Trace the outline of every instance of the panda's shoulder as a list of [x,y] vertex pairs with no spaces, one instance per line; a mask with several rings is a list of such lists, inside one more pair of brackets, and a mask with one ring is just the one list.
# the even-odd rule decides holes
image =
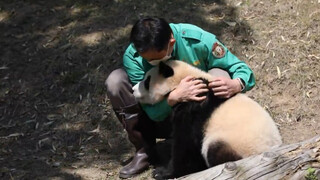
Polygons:
[[226,102],[250,102],[253,100],[247,96],[248,95],[241,93],[239,93],[234,96],[228,99]]

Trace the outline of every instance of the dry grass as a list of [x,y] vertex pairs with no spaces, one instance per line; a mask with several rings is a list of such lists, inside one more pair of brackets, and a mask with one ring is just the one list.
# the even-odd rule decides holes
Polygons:
[[320,16],[316,16],[317,10],[320,6],[319,2],[294,1],[272,1],[262,3],[260,2],[252,3],[251,6],[261,8],[253,8],[243,11],[243,15],[248,14],[255,14],[256,18],[251,18],[248,22],[254,31],[254,36],[257,41],[255,45],[249,50],[248,54],[258,54],[258,56],[254,56],[249,62],[255,71],[258,82],[257,88],[249,94],[252,95],[266,106],[280,126],[285,142],[296,142],[312,136],[319,133],[319,115],[318,109],[320,104],[319,91],[319,79],[320,65],[319,58],[320,52],[318,47],[320,36],[319,28]]
[[[113,69],[120,66],[122,54],[128,44],[128,35],[133,22],[139,17],[145,15],[155,15],[164,17],[171,22],[185,22],[198,25],[215,34],[239,57],[248,63],[256,73],[257,85],[249,94],[269,111],[277,122],[286,143],[301,141],[320,133],[320,96],[319,92],[320,56],[319,46],[320,38],[320,2],[315,0],[277,1],[240,0],[236,1],[212,0],[190,1],[185,0],[177,1],[118,0],[114,1],[61,0],[49,2],[37,0],[21,1],[0,1],[0,149],[0,179],[118,179],[118,172],[123,162],[129,158],[133,150],[113,113],[109,102],[105,95],[104,80]],[[133,179],[150,179],[150,170]]]

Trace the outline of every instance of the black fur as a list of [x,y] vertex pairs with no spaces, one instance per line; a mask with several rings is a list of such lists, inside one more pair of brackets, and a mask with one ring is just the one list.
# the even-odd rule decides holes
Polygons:
[[144,82],[144,85],[146,90],[149,90],[150,86],[151,75],[150,77],[150,74]]
[[[174,106],[171,116],[173,127],[173,138],[172,157],[170,162],[167,168],[157,168],[154,173],[154,178],[159,179],[163,179],[174,178],[178,177],[203,170],[207,168],[205,161],[201,154],[202,140],[204,135],[203,134],[204,125],[213,112],[219,105],[226,100],[214,96],[213,92],[209,87],[209,91],[198,96],[206,95],[206,99],[204,101],[200,102],[193,101],[180,103]],[[202,78],[199,78],[205,83],[208,85],[208,81]]]
[[208,157],[209,167],[217,166],[216,165],[231,161],[235,161],[243,158],[233,150],[230,146],[230,145],[225,142],[219,141],[211,144],[210,145],[207,153],[208,153],[207,159]]
[[170,77],[174,75],[174,72],[172,68],[166,64],[162,62],[160,62],[159,65],[159,74],[163,75],[166,79],[167,78]]

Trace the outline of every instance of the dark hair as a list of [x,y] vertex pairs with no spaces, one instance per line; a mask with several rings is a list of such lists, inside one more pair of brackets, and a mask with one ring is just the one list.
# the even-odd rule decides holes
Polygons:
[[170,40],[172,31],[168,23],[162,18],[158,18],[146,17],[148,18],[143,18],[138,20],[134,25],[132,28],[130,37],[130,41],[134,44],[135,47],[138,52],[145,52],[151,49],[156,49],[154,50],[160,51],[166,48],[169,41]]

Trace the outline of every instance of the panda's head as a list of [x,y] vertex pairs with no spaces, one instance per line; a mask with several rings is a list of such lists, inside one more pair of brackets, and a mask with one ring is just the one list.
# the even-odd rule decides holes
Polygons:
[[180,80],[174,78],[178,78],[177,77],[171,63],[162,63],[162,61],[159,65],[153,68],[147,72],[144,79],[133,87],[133,94],[137,100],[141,103],[150,104],[154,104],[161,101],[168,94],[176,87],[177,83],[176,82]]
[[211,81],[213,77],[209,74],[185,62],[178,60],[171,60],[164,63],[162,62],[157,66],[153,68],[147,72],[144,79],[133,87],[134,95],[140,103],[150,104],[154,104],[162,100],[173,90],[178,86],[182,79],[188,76],[192,76],[195,78],[203,78]]

